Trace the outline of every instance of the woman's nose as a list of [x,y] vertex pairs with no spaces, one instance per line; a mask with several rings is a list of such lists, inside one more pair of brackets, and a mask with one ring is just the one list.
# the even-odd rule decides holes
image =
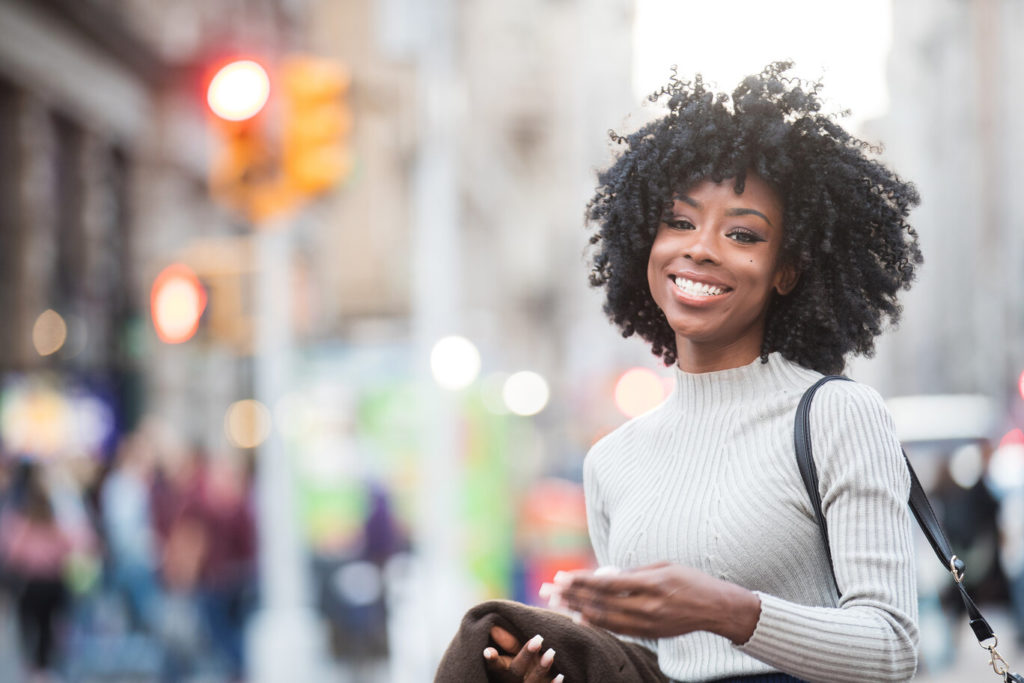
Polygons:
[[717,250],[714,240],[716,240],[712,231],[699,229],[692,232],[692,237],[685,245],[683,251],[683,256],[698,263],[718,263]]

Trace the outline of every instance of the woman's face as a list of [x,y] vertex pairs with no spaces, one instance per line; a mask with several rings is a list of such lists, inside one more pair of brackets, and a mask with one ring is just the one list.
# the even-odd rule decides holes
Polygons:
[[743,194],[735,194],[735,178],[720,183],[705,180],[675,195],[659,227],[649,255],[648,280],[651,294],[675,333],[680,368],[698,373],[751,363],[760,354],[766,310],[773,290],[784,294],[791,291],[797,279],[793,268],[778,266],[783,226],[782,198],[758,176],[747,175]]

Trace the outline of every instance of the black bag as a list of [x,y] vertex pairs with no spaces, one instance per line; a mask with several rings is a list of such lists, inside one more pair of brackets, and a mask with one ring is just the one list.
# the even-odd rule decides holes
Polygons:
[[[980,645],[989,652],[992,670],[1008,683],[1024,683],[1024,677],[1009,671],[1009,665],[996,650],[998,639],[966,590],[963,584],[965,564],[954,554],[925,493],[904,451],[904,458],[911,478],[910,507],[928,541],[944,567],[951,572],[967,611],[970,625]],[[810,435],[809,416],[811,400],[819,387],[831,380],[850,380],[844,376],[824,376],[805,392],[797,408],[794,434],[797,463],[813,508],[824,543],[837,593],[841,595],[835,576],[828,536],[826,521],[822,511],[816,470],[814,464]]]

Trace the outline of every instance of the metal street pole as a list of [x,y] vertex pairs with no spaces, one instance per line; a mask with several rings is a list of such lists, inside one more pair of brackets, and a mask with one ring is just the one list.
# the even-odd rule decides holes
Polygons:
[[457,173],[458,84],[454,51],[455,40],[453,7],[449,0],[438,0],[420,8],[417,52],[418,152],[413,174],[412,305],[413,350],[419,389],[420,451],[416,523],[413,530],[415,570],[407,609],[416,615],[415,634],[393,650],[406,650],[392,659],[392,680],[396,683],[418,683],[433,672],[472,595],[467,581],[459,505],[463,489],[456,397],[434,384],[429,371],[429,353],[438,338],[459,331],[460,254]]
[[[260,605],[250,628],[248,653],[252,680],[258,683],[280,683],[284,681],[318,681],[326,678],[326,636],[320,620],[312,605],[310,563],[298,524],[294,474],[279,431],[274,427],[267,439],[260,447],[257,469],[256,503],[259,531]],[[255,238],[257,263],[255,288],[256,314],[255,382],[257,399],[272,409],[287,389],[291,357],[289,263],[291,252],[291,225],[286,224],[258,230]]]

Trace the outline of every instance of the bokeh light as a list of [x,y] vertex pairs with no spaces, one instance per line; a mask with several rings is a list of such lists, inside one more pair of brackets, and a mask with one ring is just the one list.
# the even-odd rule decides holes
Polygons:
[[260,112],[268,100],[270,92],[270,81],[267,72],[260,64],[251,60],[239,60],[222,67],[212,79],[207,92],[207,101],[213,113],[223,119],[231,121],[241,121],[251,118]]
[[39,315],[33,326],[32,335],[33,345],[40,356],[49,356],[60,350],[64,345],[67,338],[67,325],[62,316],[52,309],[48,309]]
[[624,416],[631,418],[643,414],[661,403],[667,394],[666,384],[659,375],[649,369],[641,367],[635,367],[623,373],[616,383],[614,391],[614,401],[617,408]]
[[1024,398],[1024,371],[1022,371],[1018,379],[1018,388],[1019,394],[1023,400]]
[[8,381],[0,394],[0,436],[8,452],[46,459],[77,456],[98,456],[116,429],[113,411],[108,402],[83,387],[66,385],[36,378]]
[[949,463],[950,476],[957,485],[964,489],[970,489],[977,484],[984,472],[984,462],[981,447],[974,442],[960,447],[953,453]]
[[232,444],[240,448],[255,448],[264,442],[270,433],[271,425],[271,414],[268,408],[261,402],[251,399],[244,399],[230,405],[225,416],[225,433]]
[[1004,435],[992,456],[988,468],[988,481],[996,491],[1003,493],[1024,487],[1024,432],[1020,429],[1013,429]]
[[150,300],[153,324],[158,338],[165,343],[175,344],[184,342],[192,338],[197,330],[207,302],[207,297],[205,289],[194,272],[184,264],[176,263],[168,266],[157,276],[152,287]]
[[502,394],[506,406],[512,413],[522,416],[532,416],[542,411],[548,403],[550,392],[547,381],[538,373],[530,371],[520,371],[509,376],[505,381]]
[[464,337],[453,335],[438,340],[431,351],[430,360],[432,374],[438,385],[447,390],[458,390],[469,386],[478,376],[481,365],[480,355],[475,345]]
[[333,585],[338,594],[348,603],[356,606],[363,607],[372,604],[381,598],[383,591],[383,578],[381,570],[373,563],[366,561],[356,561],[345,564],[334,573],[333,580]]

